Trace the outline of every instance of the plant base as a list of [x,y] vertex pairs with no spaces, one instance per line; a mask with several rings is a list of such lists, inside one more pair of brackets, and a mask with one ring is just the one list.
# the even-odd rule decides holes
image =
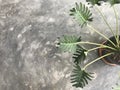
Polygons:
[[[111,55],[104,58],[101,59],[106,63],[106,64],[114,66],[115,65],[120,65],[120,53],[116,53],[116,54]],[[106,54],[111,52],[111,50],[107,48],[101,48],[97,50],[99,51],[98,52],[99,56],[102,56]],[[113,47],[115,46],[111,45],[112,44],[108,41],[105,41],[101,44],[106,45],[108,45]],[[108,38],[112,41],[113,41],[114,44],[117,44],[115,38],[116,37],[110,37],[112,38]],[[119,35],[119,39],[120,41],[120,37]]]

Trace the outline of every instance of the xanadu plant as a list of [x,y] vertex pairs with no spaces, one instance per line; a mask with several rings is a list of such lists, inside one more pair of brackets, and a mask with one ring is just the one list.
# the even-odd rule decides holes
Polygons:
[[[74,17],[79,23],[81,27],[81,28],[86,27],[90,28],[92,30],[101,36],[105,39],[105,40],[106,41],[101,44],[93,42],[86,41],[82,41],[81,38],[82,37],[72,36],[64,36],[59,39],[59,44],[58,42],[59,47],[62,51],[71,52],[73,53],[74,64],[74,68],[71,77],[71,83],[73,83],[73,86],[77,87],[81,87],[82,88],[87,84],[89,80],[92,80],[93,76],[91,72],[90,74],[87,70],[87,68],[95,62],[102,59],[106,62],[110,63],[111,64],[120,64],[120,41],[119,28],[118,17],[117,12],[114,5],[120,3],[120,0],[86,0],[86,2],[92,5],[92,8],[96,9],[99,13],[108,27],[112,35],[110,38],[107,37],[99,31],[97,30],[89,23],[93,21],[93,19],[92,14],[90,10],[89,11],[89,7],[80,2],[79,4],[77,3],[76,2],[75,7],[70,10],[70,16]],[[113,30],[108,22],[104,16],[101,11],[100,11],[98,6],[101,5],[101,2],[109,2],[111,4],[111,8],[113,8],[115,14],[116,22],[116,30]],[[93,60],[87,64],[85,65],[81,65],[85,60],[87,55],[92,51],[95,51],[93,50],[98,50],[99,52],[99,57]],[[92,45],[96,46],[95,48],[87,49],[83,46],[87,44],[88,45]]]

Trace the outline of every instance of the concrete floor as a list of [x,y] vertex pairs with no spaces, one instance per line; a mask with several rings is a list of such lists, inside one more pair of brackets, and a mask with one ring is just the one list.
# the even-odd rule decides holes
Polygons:
[[[56,41],[57,37],[61,37],[63,35],[77,35],[84,36],[81,40],[87,40],[100,43],[104,40],[103,38],[94,32],[89,31],[87,28],[81,29],[77,22],[73,18],[69,16],[69,10],[73,6],[75,2],[83,1],[85,0],[0,0],[0,90],[82,90],[79,88],[77,89],[71,86],[70,77],[72,69],[72,64],[73,66],[71,55],[68,53],[61,53],[55,46]],[[120,67],[118,66],[113,67],[105,64],[101,61],[99,61],[90,66],[89,70],[96,73],[96,78],[87,85],[83,90],[111,90],[114,85],[119,82],[119,77]],[[104,33],[109,37],[111,36],[110,32],[103,22],[101,18],[97,18],[99,17],[97,12],[93,10],[94,21],[93,25],[103,33]],[[109,9],[109,5],[103,5],[100,9],[105,15],[110,24],[112,24],[112,27],[115,28],[115,21],[114,17],[113,10]],[[87,60],[91,60],[97,57],[97,53],[93,51],[89,56]],[[119,11],[120,6],[118,5],[116,7]],[[117,13],[120,15],[120,12]]]

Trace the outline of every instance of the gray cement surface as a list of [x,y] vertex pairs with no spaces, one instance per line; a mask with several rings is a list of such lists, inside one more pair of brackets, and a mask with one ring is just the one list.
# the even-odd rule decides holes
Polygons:
[[[94,32],[90,31],[86,28],[81,29],[77,22],[73,18],[69,16],[69,10],[73,6],[75,2],[83,1],[85,0],[0,0],[0,90],[82,90],[79,88],[77,89],[71,86],[70,79],[71,70],[73,65],[71,55],[68,53],[61,53],[55,46],[56,41],[57,37],[61,37],[63,35],[81,35],[83,40],[87,40],[100,43],[104,40],[103,38]],[[120,67],[118,66],[113,67],[105,64],[101,61],[99,61],[90,66],[89,70],[96,73],[96,79],[92,80],[83,90],[111,90],[114,85],[119,81],[119,77]],[[105,33],[107,37],[111,36],[110,32],[103,22],[101,18],[98,18],[98,13],[93,10],[94,21],[93,25],[103,33]],[[103,5],[100,9],[105,15],[110,24],[112,24],[112,27],[115,28],[115,21],[114,17],[113,10],[109,9],[109,5]],[[97,52],[92,52],[87,60],[91,60],[97,57]],[[116,7],[119,11],[120,6],[118,5]],[[120,11],[118,14],[120,15]]]

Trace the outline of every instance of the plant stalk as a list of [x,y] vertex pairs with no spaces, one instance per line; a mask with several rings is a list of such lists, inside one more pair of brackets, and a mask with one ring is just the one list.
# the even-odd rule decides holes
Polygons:
[[[108,38],[104,35],[98,31],[88,24],[86,25],[91,28],[93,29],[91,30],[93,30],[97,33],[105,38],[109,41],[116,47],[116,45],[110,40],[108,39],[110,38]],[[104,19],[106,23],[109,27],[112,32],[113,32],[111,27],[110,26],[107,22],[102,13],[100,12]],[[86,21],[85,18],[81,15],[82,14],[78,12],[82,19],[82,20]],[[98,10],[99,12],[99,9]],[[76,11],[77,11],[77,10],[76,9]],[[114,36],[114,33],[113,34]]]
[[[105,17],[102,12],[101,12],[97,6],[96,7],[97,11],[98,11],[106,24],[115,38],[117,42],[118,45],[118,41],[114,32],[113,31],[112,27],[111,26],[107,21]],[[115,13],[116,15],[116,10]],[[116,48],[116,45],[115,46]]]
[[115,12],[116,22],[116,38],[117,46],[120,47],[119,42],[119,26],[118,21],[118,17],[115,7],[113,5],[114,14]]
[[114,33],[112,28],[108,22],[107,21],[105,17],[102,12],[101,12],[97,6],[96,7],[97,11],[99,12],[104,21],[111,31],[111,32],[115,37],[115,33]]
[[[72,45],[75,44],[75,45],[80,44],[87,44],[99,46],[101,48],[108,48],[112,50],[116,50],[116,49],[109,46],[97,43],[96,43],[85,41],[86,42],[81,42],[71,43]],[[65,44],[66,46],[66,43],[60,43],[64,45]],[[69,43],[68,45],[70,45]]]
[[[90,52],[95,50],[101,48],[101,47],[97,47],[87,50],[87,52]],[[102,47],[103,48],[108,48],[106,47]]]
[[90,42],[78,42],[78,44],[87,44],[96,45],[100,47],[98,48],[108,48],[112,50],[117,50],[114,48],[110,47],[106,45],[96,43]]
[[94,29],[94,27],[93,27],[88,24],[87,25],[87,26],[100,35],[106,39],[113,45],[116,47],[116,45],[108,38],[103,34],[98,31],[99,30]]
[[95,62],[99,60],[112,54],[114,53],[109,53],[107,54],[106,54],[96,59],[84,66],[83,70],[84,70],[89,66]]
[[[109,46],[97,43],[90,42],[86,41],[87,42],[81,42],[71,43],[74,44],[87,44],[99,46],[99,47],[103,48],[105,48],[103,47],[108,48],[112,50],[116,50],[116,49]],[[63,42],[62,44],[64,44]],[[66,43],[65,42],[65,44],[66,44]]]

